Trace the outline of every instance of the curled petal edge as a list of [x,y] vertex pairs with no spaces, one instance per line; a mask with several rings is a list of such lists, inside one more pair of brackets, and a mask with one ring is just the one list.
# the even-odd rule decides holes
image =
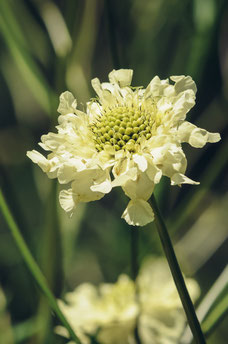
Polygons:
[[175,173],[171,178],[171,185],[175,185],[188,184],[197,185],[201,183],[192,180],[183,174],[179,173]]

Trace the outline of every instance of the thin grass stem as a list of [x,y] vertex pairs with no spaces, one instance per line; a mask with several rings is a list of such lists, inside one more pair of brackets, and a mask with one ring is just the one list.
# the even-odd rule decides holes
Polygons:
[[[137,282],[137,277],[139,269],[138,256],[138,248],[139,236],[139,232],[137,227],[131,227],[130,232],[131,230],[131,271],[133,280],[135,284],[135,293],[136,301],[139,305],[139,292]],[[136,325],[134,331],[134,335],[136,343],[137,344],[141,344],[141,342],[138,330],[138,326],[139,316],[136,320]]]
[[155,215],[155,223],[168,263],[178,292],[191,330],[196,343],[199,344],[206,344],[206,343],[200,324],[196,315],[194,307],[185,284],[185,282],[180,268],[175,254],[171,240],[164,221],[162,217],[156,202],[154,195],[152,195],[150,202]]
[[49,288],[48,284],[45,277],[41,271],[38,265],[35,261],[30,252],[25,242],[15,221],[9,209],[2,192],[0,188],[0,208],[17,246],[29,270],[42,291],[47,298],[52,309],[55,313],[64,327],[67,329],[72,340],[74,340],[76,344],[81,344],[81,342],[73,330],[65,317],[60,309],[56,300],[52,292]]
[[130,233],[131,231],[131,271],[133,280],[136,281],[136,280],[138,273],[139,268],[138,261],[138,228],[136,227],[132,227]]

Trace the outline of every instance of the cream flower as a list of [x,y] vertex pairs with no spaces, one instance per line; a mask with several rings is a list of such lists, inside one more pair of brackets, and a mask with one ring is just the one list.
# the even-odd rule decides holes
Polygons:
[[181,146],[181,142],[187,142],[194,147],[201,148],[208,142],[218,142],[221,136],[217,133],[210,133],[186,121],[186,115],[195,103],[196,85],[190,76],[171,76],[171,84],[168,79],[160,80],[158,76],[154,77],[145,90],[141,87],[135,88],[130,86],[133,74],[132,70],[121,69],[112,71],[109,75],[109,83],[102,83],[96,78],[92,80],[92,85],[98,97],[87,103],[87,109],[86,113],[77,110],[77,103],[72,94],[67,91],[60,96],[58,133],[50,133],[42,136],[40,146],[51,153],[46,157],[34,150],[27,153],[28,157],[40,166],[49,178],[57,178],[61,184],[71,184],[69,188],[62,190],[59,196],[61,206],[66,212],[73,213],[78,203],[92,201],[100,199],[114,187],[121,186],[130,201],[122,216],[131,225],[143,226],[152,221],[154,217],[152,209],[147,201],[153,192],[155,184],[159,183],[162,175],[169,177],[172,185],[179,185],[184,183],[193,184],[199,184],[185,176],[187,161]]
[[[95,335],[99,343],[104,344],[129,344],[134,343],[134,329],[136,325],[136,320],[138,317],[138,329],[142,344],[176,344],[184,329],[186,320],[184,312],[170,272],[167,263],[164,259],[156,259],[150,256],[143,264],[137,279],[138,289],[138,303],[135,296],[135,289],[133,281],[127,275],[121,275],[116,283],[112,284],[102,284],[97,287],[87,283],[78,286],[73,292],[66,294],[66,303],[60,300],[59,303],[61,309],[83,344],[90,344],[89,336]],[[186,281],[191,297],[195,300],[199,295],[199,288],[196,282],[192,279],[187,279]],[[55,331],[62,336],[68,337],[67,331],[62,326],[58,326]]]
[[[134,330],[138,308],[135,300],[134,284],[127,275],[121,275],[115,284],[101,284],[98,288],[89,283],[85,283],[76,288],[73,292],[66,294],[66,303],[59,299],[59,306],[79,338],[83,344],[89,344],[90,342],[89,336],[98,336],[100,343],[114,344],[117,343],[127,343],[129,334]],[[66,329],[59,325],[56,329],[57,333],[63,336],[68,337]]]
[[[185,326],[186,320],[185,314],[169,268],[166,259],[156,259],[149,256],[142,266],[138,277],[139,293],[139,300],[141,307],[141,314],[139,318],[139,333],[142,339],[143,344],[148,344],[152,343],[159,344],[175,344],[179,342],[178,340],[182,333]],[[195,280],[189,278],[185,281],[192,299],[194,301],[199,297],[200,291],[199,287]]]

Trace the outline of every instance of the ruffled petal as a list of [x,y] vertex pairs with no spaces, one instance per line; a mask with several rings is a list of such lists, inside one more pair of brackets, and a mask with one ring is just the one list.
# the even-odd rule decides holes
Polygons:
[[99,97],[100,102],[105,105],[114,105],[116,102],[116,97],[112,94],[116,92],[115,91],[113,85],[107,83],[103,83],[101,84],[99,79],[98,78],[94,78],[91,82],[92,86],[96,92]]
[[158,147],[150,150],[153,157],[154,164],[158,166],[158,168],[162,170],[162,174],[166,176],[170,177],[176,173],[177,172],[181,173],[185,173],[187,163],[186,160],[185,155],[181,147],[182,146],[177,146],[177,145],[170,142],[166,143],[164,143],[163,146]]
[[125,185],[127,181],[131,180],[135,181],[137,177],[137,171],[138,171],[134,164],[134,162],[130,159],[127,158],[123,159],[121,158],[122,156],[120,155],[120,160],[116,162],[115,166],[113,168],[112,172],[114,176],[115,179],[113,180],[112,185],[113,187],[118,186],[123,186]]
[[77,172],[80,172],[86,169],[87,168],[86,163],[86,161],[82,162],[82,159],[76,159],[72,158],[74,159],[68,159],[68,161],[66,163],[62,163],[58,170],[57,176],[60,183],[61,184],[65,184],[71,182],[76,176]]
[[61,115],[65,115],[70,113],[74,113],[76,109],[77,105],[77,101],[76,100],[72,94],[71,92],[67,91],[60,95],[60,102],[59,106],[57,110]]
[[211,133],[207,131],[204,129],[199,128],[191,123],[186,121],[179,126],[178,131],[178,135],[180,138],[182,143],[183,142],[187,142],[192,146],[196,148],[201,148],[208,142],[214,143],[219,141],[221,138],[219,133]]
[[[98,189],[100,189],[98,185],[104,183],[102,182],[107,181],[107,172],[100,169],[87,169],[77,173],[72,183],[72,187],[73,191],[77,196],[79,202],[88,202],[98,200],[100,199],[106,194],[95,189],[94,192],[91,187],[96,186],[96,182],[97,184]],[[106,192],[111,185],[106,183],[106,184],[102,186],[104,187]]]
[[146,173],[140,172],[142,173],[138,173],[137,179],[135,181],[133,180],[128,180],[122,187],[122,188],[127,196],[132,199],[136,199],[139,198],[144,200],[148,200],[150,197],[154,189],[154,184],[149,178]]
[[72,214],[74,209],[75,209],[77,202],[77,195],[74,193],[73,193],[72,189],[67,189],[69,190],[64,190],[60,191],[59,197],[59,201],[62,208],[67,212],[71,214]]
[[59,163],[58,158],[54,156],[52,158],[49,154],[49,158],[48,159],[46,158],[40,153],[34,150],[33,151],[29,151],[27,152],[27,156],[35,163],[37,163],[40,168],[41,168],[43,172],[47,173],[48,177],[52,179],[52,178],[56,178],[57,174],[58,166],[59,168]]
[[120,186],[124,186],[129,180],[135,181],[137,178],[137,169],[138,168],[134,167],[130,169],[125,173],[121,175],[116,177],[113,181],[112,183],[112,187]]
[[187,90],[179,94],[173,101],[173,111],[172,109],[173,115],[172,119],[173,125],[174,125],[180,121],[185,119],[186,117],[186,115],[195,104],[195,94],[192,89],[188,90]]
[[144,226],[154,220],[154,216],[153,211],[149,203],[144,200],[140,199],[135,199],[130,201],[127,207],[122,215],[122,219],[123,217],[129,225],[138,226]]
[[215,143],[220,141],[221,139],[221,135],[218,133],[212,133],[208,132],[208,142],[211,143]]
[[193,90],[194,94],[195,92],[196,94],[197,88],[195,83],[190,76],[187,76],[182,75],[178,76],[171,76],[170,79],[175,82],[175,83],[174,87],[177,94],[189,89]]
[[26,155],[35,163],[39,165],[43,172],[48,172],[50,168],[50,164],[48,160],[40,153],[35,150],[31,150],[33,151],[28,151]]
[[202,129],[196,127],[191,133],[191,134],[189,138],[189,144],[194,147],[197,148],[201,148],[207,143],[208,139],[208,132],[206,130]]
[[162,80],[157,76],[155,76],[151,81],[147,87],[145,91],[144,96],[146,99],[150,97],[157,97],[161,95],[166,87],[168,86],[168,78],[166,81]]
[[112,185],[110,180],[106,179],[106,180],[100,183],[101,184],[96,184],[91,186],[91,190],[94,192],[100,192],[106,194],[110,192],[112,188]]
[[43,149],[49,151],[53,151],[59,149],[59,147],[63,145],[64,138],[61,134],[57,134],[51,132],[46,135],[42,135],[41,137],[41,141],[43,142],[39,143],[39,144]]
[[116,83],[121,87],[129,86],[131,83],[133,74],[133,70],[129,69],[120,69],[118,70],[113,70],[113,71],[109,73],[109,79],[111,83]]
[[192,184],[197,185],[201,183],[194,181],[187,177],[183,174],[179,173],[175,173],[171,178],[171,185],[175,185],[188,184]]
[[149,164],[148,168],[146,172],[146,173],[149,178],[153,183],[157,184],[159,183],[162,176],[162,170],[158,168],[153,164]]
[[197,148],[202,148],[207,142],[211,142],[212,143],[217,142],[221,139],[220,134],[216,133],[210,133],[203,129],[199,128],[196,127],[192,132],[189,139],[189,144],[194,147]]
[[60,184],[66,184],[72,181],[74,178],[76,174],[76,169],[74,165],[72,164],[62,164],[59,169],[57,174],[58,180]]
[[103,90],[99,79],[97,78],[95,78],[91,80],[91,82],[92,86],[99,97],[102,97],[103,95]]
[[144,172],[147,169],[148,165],[147,160],[143,155],[135,154],[133,156],[133,160],[137,165],[140,171]]
[[179,138],[180,138],[181,142],[189,142],[189,139],[192,132],[196,127],[196,126],[191,123],[187,121],[185,121],[178,127],[177,134]]

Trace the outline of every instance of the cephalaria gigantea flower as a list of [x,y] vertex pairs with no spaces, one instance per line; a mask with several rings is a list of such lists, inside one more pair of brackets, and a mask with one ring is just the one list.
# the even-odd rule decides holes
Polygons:
[[154,77],[145,89],[131,86],[133,71],[129,69],[112,70],[109,76],[109,82],[101,83],[98,78],[92,79],[92,85],[97,94],[97,98],[88,102],[86,113],[77,109],[77,101],[70,92],[66,91],[60,97],[59,113],[57,133],[50,133],[42,136],[40,145],[44,150],[52,152],[46,157],[34,150],[27,153],[28,157],[35,163],[39,165],[49,178],[58,178],[59,183],[66,184],[67,188],[61,191],[59,196],[60,204],[66,212],[73,213],[78,203],[99,200],[114,187],[121,186],[124,192],[130,199],[129,203],[122,216],[130,225],[144,226],[155,218],[152,209],[147,201],[152,195],[155,184],[159,183],[162,175],[169,177],[172,185],[180,185],[184,183],[193,184],[199,184],[185,176],[187,161],[181,146],[182,142],[188,142],[192,147],[201,148],[208,142],[218,142],[221,136],[217,133],[210,133],[186,121],[186,115],[195,103],[196,85],[190,76],[170,76],[171,84],[168,79],[160,80],[158,76]]
[[[100,343],[105,344],[114,344],[119,343],[123,344],[134,343],[134,330],[138,321],[138,331],[142,344],[174,344],[178,343],[186,323],[186,317],[167,263],[164,258],[156,258],[150,255],[143,263],[136,280],[137,284],[137,298],[134,281],[124,274],[120,275],[116,283],[103,283],[96,286],[90,283],[84,283],[80,285],[73,291],[65,295],[65,301],[59,299],[59,306],[74,330],[79,337],[83,344],[87,344],[91,343],[89,336],[96,336],[96,340]],[[186,283],[192,298],[194,301],[200,296],[200,289],[196,281],[191,278],[187,278]],[[63,326],[59,326],[55,329],[57,333],[68,338],[69,334]]]

